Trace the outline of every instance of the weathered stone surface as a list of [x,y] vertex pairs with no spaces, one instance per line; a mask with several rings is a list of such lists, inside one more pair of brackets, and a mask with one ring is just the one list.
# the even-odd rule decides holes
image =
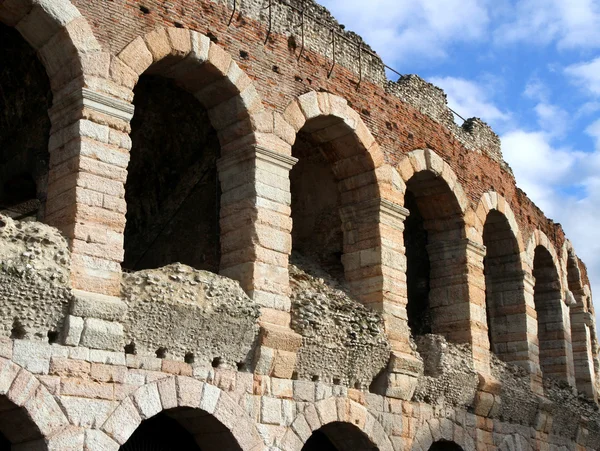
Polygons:
[[123,292],[129,308],[128,317],[125,321],[125,342],[133,341],[138,349],[151,353],[164,346],[168,351],[169,355],[181,359],[188,353],[193,353],[195,362],[211,363],[216,359],[231,365],[247,361],[248,354],[258,333],[256,321],[258,317],[258,307],[241,289],[237,283],[211,273],[196,270],[183,265],[173,265],[157,270],[150,270],[124,275]]
[[122,324],[115,322],[111,322],[93,318],[87,318],[85,321],[80,343],[84,346],[95,349],[115,351],[123,349],[123,338],[124,336]]
[[370,385],[374,378],[386,365],[389,359],[390,345],[384,331],[384,325],[381,315],[364,307],[348,295],[346,290],[330,276],[313,264],[307,263],[307,259],[300,259],[298,265],[290,265],[290,277],[292,292],[292,329],[303,336],[303,344],[298,354],[298,361],[296,371],[300,377],[309,379],[316,376],[330,383],[334,381],[348,385],[358,384],[364,386]]

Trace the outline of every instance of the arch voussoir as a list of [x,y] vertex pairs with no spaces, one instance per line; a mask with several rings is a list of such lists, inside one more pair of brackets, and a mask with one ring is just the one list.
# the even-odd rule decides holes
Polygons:
[[330,397],[308,405],[302,414],[298,415],[284,436],[282,449],[289,451],[300,451],[314,432],[332,423],[341,423],[350,424],[366,435],[371,442],[381,451],[393,451],[393,446],[382,425],[365,407],[350,399],[341,397]]
[[227,394],[217,387],[186,376],[172,376],[142,386],[122,401],[100,428],[102,432],[106,434],[119,445],[123,445],[133,434],[143,420],[153,417],[161,412],[180,407],[196,409],[212,416],[227,428],[233,437],[244,450],[250,450],[262,443],[253,421],[239,405]]

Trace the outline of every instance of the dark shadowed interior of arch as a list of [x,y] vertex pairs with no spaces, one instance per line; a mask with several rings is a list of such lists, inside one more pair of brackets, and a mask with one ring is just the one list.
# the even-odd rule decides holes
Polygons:
[[0,396],[0,450],[5,451],[11,450],[14,445],[21,445],[25,449],[43,450],[47,449],[39,429],[31,419],[25,409],[14,404],[5,396]]
[[413,335],[419,335],[436,332],[433,327],[431,304],[431,289],[436,287],[435,278],[439,271],[435,261],[431,262],[428,247],[433,245],[462,238],[463,232],[461,211],[457,201],[445,181],[428,171],[423,171],[414,175],[408,182],[405,197],[405,207],[411,212],[405,221],[404,242],[407,261],[407,267],[408,323]]
[[454,442],[449,441],[445,441],[441,440],[443,441],[438,441],[432,444],[430,448],[429,447],[429,451],[463,451],[463,448]]
[[47,75],[33,48],[24,40],[16,29],[0,24],[0,83],[0,213],[16,218],[43,219],[47,184],[49,158],[48,147],[50,128],[50,120],[47,112],[52,103],[52,93]]
[[350,423],[336,422],[328,424],[313,432],[303,447],[301,451],[354,451],[358,450],[365,451],[376,451],[380,449],[359,429]]
[[[491,210],[487,216],[483,232],[483,241],[486,248],[486,255],[484,259],[484,272],[486,284],[486,309],[489,341],[491,350],[500,356],[506,355],[509,351],[506,344],[512,340],[508,337],[516,333],[517,326],[508,313],[511,306],[518,308],[517,305],[524,306],[525,301],[522,295],[523,289],[523,272],[521,268],[518,243],[515,236],[505,215],[496,210]],[[522,324],[524,329],[522,332],[526,334],[526,324]]]
[[127,204],[124,269],[133,270],[155,268],[178,262],[200,269],[218,272],[220,257],[219,222],[220,188],[216,165],[220,150],[217,133],[211,125],[206,109],[193,95],[175,85],[172,80],[154,75],[142,75],[134,91],[135,112],[131,125],[132,146],[125,195]]
[[120,447],[120,451],[219,451],[223,450],[232,451],[241,451],[241,447],[228,429],[213,416],[199,409],[183,408],[176,408],[159,414],[142,422],[125,444]]
[[535,247],[533,274],[535,279],[534,294],[534,301],[537,314],[540,363],[543,375],[560,375],[562,371],[558,360],[566,352],[563,348],[565,342],[560,339],[563,319],[561,305],[561,288],[558,273],[550,252],[543,246]]
[[[292,243],[294,255],[300,254],[318,264],[338,280],[343,280],[344,270],[341,257],[344,251],[344,234],[340,208],[355,201],[350,188],[360,189],[367,185],[376,186],[372,162],[367,151],[358,140],[353,130],[337,116],[323,116],[308,121],[298,134],[292,150],[292,156],[298,159],[290,174],[291,204],[291,215],[293,220]],[[351,178],[363,173],[361,181],[355,184],[345,183]]]
[[578,259],[571,250],[570,252],[569,250],[567,260],[567,277],[568,287],[571,292],[576,293],[580,292],[583,288],[581,282],[581,275],[580,271],[578,267]]
[[292,238],[293,251],[307,258],[312,259],[335,277],[339,279],[343,277],[343,268],[341,260],[343,249],[343,237],[342,224],[339,211],[340,205],[340,195],[330,161],[325,156],[320,144],[314,141],[309,134],[300,132],[296,140],[292,154],[298,161],[292,170],[290,176],[292,217],[293,221]]

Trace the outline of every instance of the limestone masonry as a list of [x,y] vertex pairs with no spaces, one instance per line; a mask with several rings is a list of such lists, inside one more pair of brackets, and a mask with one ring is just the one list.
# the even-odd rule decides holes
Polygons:
[[279,451],[600,450],[600,359],[594,311],[586,268],[559,225],[549,220],[516,186],[512,171],[503,160],[498,136],[477,117],[456,125],[443,91],[413,74],[387,81],[383,63],[368,45],[311,0],[0,0],[0,450],[216,450]]

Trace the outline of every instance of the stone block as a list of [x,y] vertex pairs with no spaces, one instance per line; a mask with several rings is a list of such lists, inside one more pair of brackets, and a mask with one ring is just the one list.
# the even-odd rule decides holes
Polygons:
[[119,352],[107,351],[103,350],[91,349],[89,352],[89,360],[92,362],[102,363],[114,365],[119,365],[126,366],[126,358],[124,352]]
[[138,37],[125,48],[117,57],[129,67],[139,76],[153,63],[153,55],[148,48],[142,37]]
[[127,398],[119,406],[104,424],[101,429],[121,445],[125,443],[142,421],[137,409],[131,400]]
[[13,348],[13,361],[25,369],[35,374],[48,374],[51,354],[51,347],[48,343],[24,340],[15,340]]
[[481,391],[477,391],[474,402],[474,410],[475,414],[485,417],[489,416],[489,414],[494,404],[494,396],[493,394]]
[[265,424],[282,425],[282,403],[280,399],[275,398],[263,397],[261,403],[261,423]]
[[101,400],[69,396],[61,396],[60,403],[70,423],[76,426],[88,429],[100,427],[106,420],[110,414],[117,406],[117,402],[110,400]]
[[297,352],[302,344],[302,336],[292,330],[288,327],[284,327],[266,323],[262,323],[261,326],[259,339],[262,346],[266,346],[280,351]]
[[92,451],[96,450],[109,451],[118,451],[120,447],[119,444],[103,432],[99,430],[93,429],[88,429],[85,433],[84,451]]
[[64,377],[75,377],[82,378],[90,375],[91,365],[89,362],[82,360],[76,360],[67,358],[53,357],[50,362],[49,373],[53,375]]
[[159,392],[160,400],[162,405],[165,410],[171,409],[177,407],[178,403],[177,396],[177,389],[175,379],[173,376],[168,378],[164,379],[157,382],[157,387]]
[[201,399],[200,408],[211,415],[215,410],[220,397],[221,391],[217,388],[209,384],[205,384]]
[[115,322],[110,322],[94,318],[87,318],[85,321],[80,343],[84,346],[95,349],[115,351],[123,349],[123,340],[124,334],[122,325]]
[[149,418],[159,413],[163,409],[159,391],[157,384],[148,384],[138,389],[133,395],[133,399],[134,403],[137,407],[141,417],[143,419]]
[[178,376],[176,379],[178,402],[178,406],[183,406],[196,408],[199,407],[202,399],[203,388],[206,384],[191,378],[182,376]]
[[114,396],[113,384],[97,382],[79,378],[63,378],[61,381],[61,395],[95,399],[103,399],[112,400]]
[[23,369],[21,369],[14,379],[7,394],[8,399],[18,406],[24,405],[29,398],[35,393],[40,384],[38,380],[27,371]]

